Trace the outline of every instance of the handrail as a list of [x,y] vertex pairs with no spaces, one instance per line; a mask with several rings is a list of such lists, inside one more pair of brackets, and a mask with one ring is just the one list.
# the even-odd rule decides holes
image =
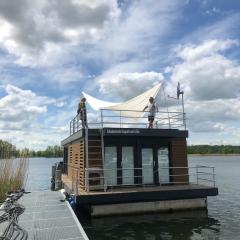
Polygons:
[[[99,121],[93,122],[87,122],[91,129],[91,126],[101,129],[105,127],[118,128],[146,128],[148,124],[148,116],[125,116],[123,112],[142,113],[142,111],[132,110],[114,110],[114,111],[107,109],[100,109],[100,116]],[[185,113],[173,111],[173,112],[160,111],[156,113],[154,124],[154,128],[178,129],[186,129],[186,117]],[[78,115],[70,121],[70,135],[71,135],[79,131],[83,128]],[[117,111],[118,115],[115,114]],[[149,111],[144,111],[147,112]]]
[[[87,181],[87,186],[85,185],[86,191],[90,191],[95,189],[97,187],[106,191],[110,188],[111,190],[113,187],[130,186],[139,186],[146,187],[147,184],[144,181],[144,177],[143,170],[145,173],[149,170],[153,177],[155,174],[159,174],[160,180],[159,184],[161,185],[188,184],[196,184],[206,186],[215,187],[216,182],[214,177],[216,176],[214,167],[202,166],[198,166],[194,167],[160,167],[154,171],[142,168],[121,168],[111,169],[99,167],[93,167],[85,168],[85,173],[84,182]],[[116,173],[120,171],[131,171],[135,173],[134,175],[126,176],[120,176]],[[78,188],[78,183],[79,179],[75,179],[76,183],[72,183],[72,191],[76,193],[76,188]],[[178,173],[176,170],[179,169],[186,169],[182,173]],[[75,169],[77,168],[72,166],[66,165],[78,171],[77,176],[80,169]],[[126,179],[132,179],[133,181],[132,183],[127,183]],[[167,169],[170,171],[161,171]],[[95,173],[99,173],[98,177]],[[94,182],[98,182],[97,184],[93,184]],[[134,179],[139,179],[135,182]],[[94,172],[93,176],[90,175]],[[74,179],[72,177],[72,182]]]

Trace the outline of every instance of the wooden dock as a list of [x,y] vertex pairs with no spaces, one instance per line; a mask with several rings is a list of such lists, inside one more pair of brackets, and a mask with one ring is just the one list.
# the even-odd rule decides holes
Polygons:
[[20,216],[19,221],[19,225],[27,231],[29,235],[28,239],[41,240],[88,240],[88,238],[80,223],[74,213],[72,209],[67,201],[62,202],[60,201],[62,198],[60,192],[44,191],[37,192],[32,192],[23,196],[19,201],[25,208],[25,212]]

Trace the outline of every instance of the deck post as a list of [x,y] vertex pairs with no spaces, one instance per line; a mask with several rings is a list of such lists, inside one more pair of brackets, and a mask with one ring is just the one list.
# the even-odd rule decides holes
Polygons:
[[198,185],[198,166],[196,166],[196,173],[197,183]]
[[169,114],[169,111],[168,114],[168,119],[169,129],[171,129],[171,122]]
[[213,167],[213,182],[215,188],[215,167]]
[[184,101],[183,92],[182,93],[182,106],[183,116],[183,120],[184,128],[186,131],[186,126],[185,113]]
[[184,123],[183,121],[184,125],[184,130],[186,130],[186,115],[187,114],[183,113],[184,119],[183,118]]
[[80,128],[79,119],[79,115],[77,115],[77,130],[78,132]]
[[85,187],[87,192],[89,192],[89,180],[88,182],[89,178],[89,175],[88,168],[85,168]]
[[85,170],[86,168],[85,175],[85,184],[87,192],[89,192],[89,174],[88,170],[89,170],[88,153],[88,128],[89,127],[85,126],[85,154],[86,166]]
[[75,117],[73,120],[73,135],[75,132]]
[[76,191],[75,198],[78,194],[78,187],[79,173],[79,169],[76,169],[77,173],[76,174]]
[[120,122],[120,128],[122,128],[122,118],[121,120],[122,111],[120,109],[119,113],[120,111],[120,120],[119,118]]
[[[101,127],[100,131],[101,139],[101,146],[102,158],[103,172],[103,177],[104,175],[104,158],[105,154],[104,149],[104,143],[103,128],[103,111],[101,108]],[[106,191],[105,188],[105,182],[104,185],[104,191]],[[104,181],[104,176],[103,179]]]
[[101,127],[103,130],[103,109],[100,109],[101,113]]

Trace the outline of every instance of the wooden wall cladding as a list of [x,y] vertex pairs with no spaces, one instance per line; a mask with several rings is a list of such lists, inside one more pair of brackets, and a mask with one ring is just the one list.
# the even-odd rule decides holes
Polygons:
[[[171,166],[174,167],[188,167],[187,152],[187,144],[185,140],[180,140],[182,141],[173,141],[172,144],[172,153]],[[179,168],[177,169],[172,169],[172,173],[170,174],[177,175],[183,175],[181,176],[173,176],[172,179],[173,182],[177,182],[174,184],[178,185],[187,184],[189,183],[188,170],[187,168]]]
[[68,147],[68,157],[69,155],[68,162],[68,178],[71,180],[77,175],[78,184],[79,188],[85,189],[84,188],[84,178],[85,170],[84,172],[85,167],[84,154],[84,141],[79,141],[81,142],[70,144]]
[[[78,187],[84,190],[85,188],[85,153],[84,140],[81,141],[76,143],[74,143],[69,145],[68,148],[68,177],[71,181],[76,175],[76,171],[78,171]],[[94,168],[101,168],[103,167],[102,160],[101,141],[97,139],[89,139],[88,144],[88,155],[89,167]]]

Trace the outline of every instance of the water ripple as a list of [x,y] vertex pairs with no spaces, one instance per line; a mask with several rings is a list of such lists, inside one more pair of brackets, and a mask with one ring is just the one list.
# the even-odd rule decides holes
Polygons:
[[240,200],[239,187],[240,177],[239,173],[240,165],[240,156],[222,157],[206,157],[191,157],[189,161],[189,166],[202,165],[215,166],[217,175],[217,185],[219,189],[219,196],[208,198],[208,212],[204,211],[176,212],[169,214],[164,213],[160,214],[147,214],[143,215],[101,218],[88,220],[80,219],[90,239],[99,240],[117,239],[124,240],[229,240],[240,240],[240,209],[239,204]]

